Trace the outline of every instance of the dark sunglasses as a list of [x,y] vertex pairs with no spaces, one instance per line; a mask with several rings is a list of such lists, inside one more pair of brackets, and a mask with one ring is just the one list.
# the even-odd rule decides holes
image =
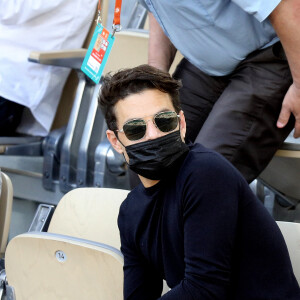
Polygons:
[[[127,138],[131,141],[136,141],[141,139],[145,136],[147,128],[147,121],[141,119],[134,119],[130,120],[124,124],[122,129],[116,131],[120,132],[125,134]],[[176,112],[172,111],[167,111],[165,112],[161,112],[154,115],[152,120],[158,129],[163,132],[170,132],[177,128],[179,116]]]

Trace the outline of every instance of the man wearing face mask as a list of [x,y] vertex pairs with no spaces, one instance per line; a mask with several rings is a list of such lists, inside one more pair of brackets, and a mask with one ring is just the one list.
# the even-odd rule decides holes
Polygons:
[[[184,141],[186,126],[184,115],[180,108],[178,91],[181,83],[171,78],[169,74],[147,65],[143,65],[135,68],[123,70],[104,79],[99,102],[108,126],[107,136],[114,149],[124,155],[127,164],[141,178],[141,183],[131,191],[121,206],[118,221],[121,239],[121,250],[124,256],[124,299],[152,300],[157,299],[204,299],[241,300],[274,299],[300,300],[300,289],[294,275],[285,242],[275,222],[249,188],[247,183],[236,169],[220,155],[197,144],[186,145]],[[171,290],[161,296],[164,278]]]

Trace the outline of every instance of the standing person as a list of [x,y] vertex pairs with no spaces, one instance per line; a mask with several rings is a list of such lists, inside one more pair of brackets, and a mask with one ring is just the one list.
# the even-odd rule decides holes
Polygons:
[[37,136],[44,136],[48,134],[52,124],[63,88],[70,70],[66,68],[41,65],[27,61],[31,51],[48,51],[81,48],[93,20],[97,3],[97,0],[53,0],[49,1],[37,0],[0,0],[0,135],[14,135],[18,133]]
[[256,178],[265,167],[290,132],[295,126],[294,137],[300,137],[300,20],[299,16],[300,4],[298,0],[235,0],[197,1],[193,0],[179,1],[144,0],[150,12],[149,64],[163,70],[168,71],[177,50],[183,54],[184,58],[177,67],[173,77],[182,80],[183,86],[180,92],[180,97],[187,124],[187,140],[198,142],[209,148],[216,150],[228,159],[241,172],[249,183]]
[[[171,78],[169,74],[146,65],[130,69],[126,69],[104,78],[99,103],[108,124],[107,137],[115,150],[123,154],[130,169],[137,173],[141,182],[128,196],[121,206],[118,219],[121,239],[121,250],[124,256],[124,299],[151,300],[161,299],[184,300],[192,299],[247,300],[269,299],[300,300],[300,289],[293,272],[286,245],[277,225],[258,199],[253,195],[247,183],[237,170],[222,156],[198,144],[185,145],[184,141],[186,130],[185,118],[179,104],[179,82]],[[163,278],[171,289],[161,297]]]

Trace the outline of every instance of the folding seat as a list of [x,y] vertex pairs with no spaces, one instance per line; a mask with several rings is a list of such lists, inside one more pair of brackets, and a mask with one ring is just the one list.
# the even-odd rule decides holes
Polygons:
[[117,189],[97,188],[79,188],[71,191],[62,198],[54,212],[47,232],[29,232],[18,235],[9,242],[5,256],[6,270],[6,284],[7,296],[11,297],[15,295],[17,300],[30,299],[50,299],[123,299],[123,258],[119,249],[120,245],[119,231],[117,225],[117,219],[119,208],[129,191]]
[[300,222],[300,171],[300,139],[294,139],[290,134],[281,147],[277,152],[269,164],[259,177],[258,180],[259,196],[265,203],[270,212],[276,220],[295,222]]
[[107,244],[116,248],[116,249],[120,249],[120,245],[119,230],[117,224],[117,219],[120,205],[127,196],[129,192],[128,190],[105,188],[77,188],[67,193],[60,201],[55,210],[48,229],[48,232],[70,236]]
[[16,300],[23,300],[27,299],[36,300],[71,299],[69,300],[84,299],[114,300],[123,299],[123,258],[120,251],[108,245],[70,237],[55,234],[30,232],[19,235],[12,239],[8,245],[6,253],[6,272],[8,284],[5,289],[9,291],[6,295],[8,299],[13,299],[13,293]]
[[281,231],[286,242],[293,268],[294,272],[294,273],[299,284],[300,286],[300,225],[299,223],[278,221],[277,223]]
[[0,171],[1,180],[0,181],[0,258],[3,258],[7,243],[10,224],[12,208],[13,198],[13,187],[10,178],[4,173]]

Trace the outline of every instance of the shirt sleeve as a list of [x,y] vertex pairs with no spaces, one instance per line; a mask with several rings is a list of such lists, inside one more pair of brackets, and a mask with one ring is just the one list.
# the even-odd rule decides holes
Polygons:
[[142,256],[137,249],[134,241],[128,241],[125,234],[126,230],[126,221],[122,212],[122,205],[121,207],[118,220],[118,224],[120,231],[121,245],[121,251],[124,257],[124,300],[155,300],[159,298],[162,292],[162,283],[163,281],[159,274],[144,260]]
[[239,190],[239,177],[236,171],[224,161],[218,157],[214,160],[208,157],[202,163],[201,169],[198,164],[194,164],[199,167],[190,166],[193,170],[184,185],[183,198],[184,250],[185,273],[182,281],[159,299],[163,300],[196,299],[206,300],[219,299],[229,299],[228,297],[232,268],[232,263],[238,216]]
[[39,0],[9,0],[5,1],[0,1],[0,22],[5,25],[16,25],[24,23],[32,19],[52,10],[55,9],[65,1],[63,0],[53,0],[49,1]]
[[232,2],[239,6],[242,9],[246,12],[252,15],[260,22],[264,21],[272,12],[277,6],[281,1],[282,0],[232,0]]

